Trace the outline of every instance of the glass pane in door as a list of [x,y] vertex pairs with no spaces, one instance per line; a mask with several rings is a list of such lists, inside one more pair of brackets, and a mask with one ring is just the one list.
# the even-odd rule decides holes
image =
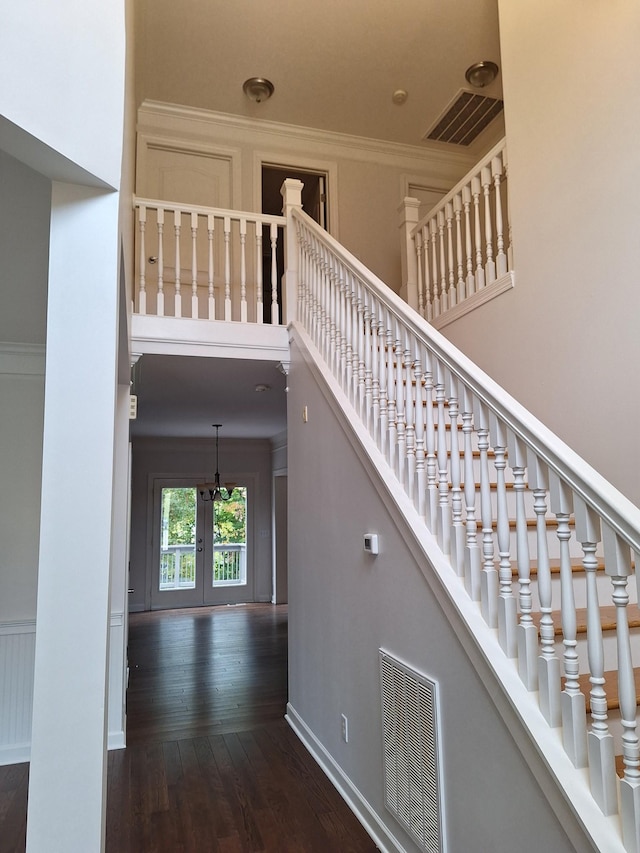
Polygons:
[[247,584],[247,487],[238,485],[233,491],[230,501],[216,501],[214,506],[213,529],[213,561],[211,577],[212,587],[240,586]]
[[194,589],[196,584],[196,488],[162,488],[161,497],[161,539],[159,577],[159,591]]

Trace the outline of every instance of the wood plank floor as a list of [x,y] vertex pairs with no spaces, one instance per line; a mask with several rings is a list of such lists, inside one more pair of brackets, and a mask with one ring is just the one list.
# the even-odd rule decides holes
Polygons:
[[[283,719],[287,694],[287,606],[252,605],[131,614],[129,632],[128,749],[108,753],[107,853],[247,853],[264,850],[268,853],[373,853],[376,847]],[[0,852],[24,853],[25,836],[28,765],[0,766]]]

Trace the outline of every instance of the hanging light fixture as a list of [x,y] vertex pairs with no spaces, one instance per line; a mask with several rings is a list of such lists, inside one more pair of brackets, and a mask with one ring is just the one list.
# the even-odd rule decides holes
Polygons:
[[213,483],[209,482],[197,485],[197,489],[203,502],[213,502],[218,500],[229,501],[237,484],[232,482],[225,483],[224,487],[226,492],[226,497],[222,492],[219,470],[219,430],[222,424],[214,424],[212,425],[216,430],[216,469]]

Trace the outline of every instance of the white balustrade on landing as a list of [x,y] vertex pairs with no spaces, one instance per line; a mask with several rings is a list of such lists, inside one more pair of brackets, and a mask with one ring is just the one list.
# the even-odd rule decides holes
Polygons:
[[142,315],[169,316],[277,325],[284,322],[279,276],[278,257],[283,239],[285,217],[180,204],[136,197],[137,222],[136,312]]
[[418,221],[418,200],[406,198],[401,208],[405,259],[403,265],[407,302],[438,328],[513,286],[513,269],[510,226],[508,217],[507,178],[508,169],[506,143],[502,140],[433,208]]
[[[619,811],[625,849],[638,853],[640,817],[640,744],[638,739],[634,664],[640,663],[629,632],[630,602],[629,582],[640,547],[640,511],[514,400],[298,208],[287,210],[297,236],[298,304],[294,332],[330,371],[353,421],[359,418],[380,454],[379,463],[394,495],[403,489],[461,581],[459,595],[469,595],[525,685],[521,701],[536,702],[549,727],[562,727],[566,753],[576,769],[588,766],[593,797],[606,816]],[[427,316],[466,297],[471,289],[480,287],[509,269],[502,228],[489,223],[490,192],[500,190],[505,163],[499,148],[469,185],[461,186],[414,232],[423,252],[423,271],[433,264],[424,284]],[[603,629],[600,605],[616,606],[615,657],[620,705],[622,779],[616,777],[614,738],[604,677]],[[578,654],[576,592],[587,605],[587,665]],[[452,287],[446,265],[454,257],[457,286]],[[583,674],[589,678],[589,718],[586,711]],[[479,233],[483,235],[480,264],[476,256]],[[574,580],[576,563],[585,570],[579,581]],[[552,596],[552,584],[559,584],[560,592]],[[552,581],[552,564],[560,570]]]

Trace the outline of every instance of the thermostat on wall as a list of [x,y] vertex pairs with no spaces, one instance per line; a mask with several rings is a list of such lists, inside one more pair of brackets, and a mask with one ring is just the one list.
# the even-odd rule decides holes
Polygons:
[[377,555],[379,552],[378,534],[364,534],[364,551],[371,554]]

